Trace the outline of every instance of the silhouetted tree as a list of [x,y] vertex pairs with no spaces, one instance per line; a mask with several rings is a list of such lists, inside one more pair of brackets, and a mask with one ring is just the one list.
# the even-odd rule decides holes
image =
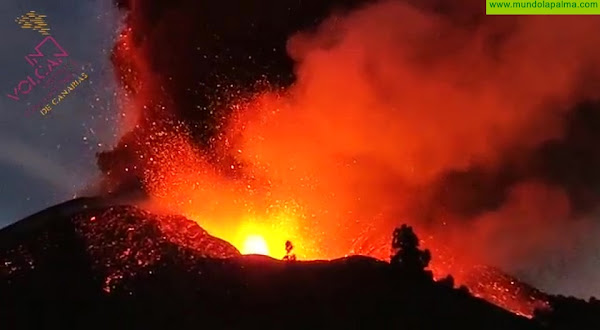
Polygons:
[[283,260],[288,261],[295,261],[296,259],[296,255],[292,253],[291,253],[294,247],[291,241],[287,240],[285,244],[286,254],[283,259]]
[[425,274],[425,269],[428,265],[431,259],[431,255],[429,250],[419,250],[419,239],[410,226],[403,224],[400,228],[396,228],[393,233],[392,250],[393,248],[394,253],[391,258],[391,264],[406,274],[417,275]]

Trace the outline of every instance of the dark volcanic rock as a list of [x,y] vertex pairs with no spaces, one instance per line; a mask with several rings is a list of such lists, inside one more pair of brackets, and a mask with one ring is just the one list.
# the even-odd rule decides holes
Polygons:
[[193,328],[234,329],[283,328],[306,329],[312,328],[425,329],[536,329],[535,323],[476,298],[465,292],[427,278],[405,278],[387,263],[362,256],[329,261],[285,262],[259,256],[240,256],[238,251],[228,243],[213,237],[190,220],[175,216],[159,216],[131,206],[115,206],[101,199],[79,199],[46,210],[0,231],[0,324],[3,329],[91,329],[184,329]]
[[195,222],[180,216],[159,216],[131,206],[114,206],[106,209],[85,211],[73,217],[73,223],[76,233],[85,240],[86,250],[92,261],[92,268],[105,276],[105,291],[110,292],[115,285],[119,285],[121,281],[131,278],[144,271],[151,271],[152,267],[172,257],[182,262],[192,263],[199,258],[226,258],[240,255],[239,251],[229,243],[210,235]]
[[157,268],[166,260],[191,263],[200,258],[222,258],[240,255],[236,248],[227,242],[211,236],[194,222],[179,216],[158,216],[131,206],[113,205],[114,201],[97,198],[80,198],[53,207],[22,220],[0,231],[0,328],[4,329],[59,326],[70,328],[71,321],[75,322],[80,316],[74,314],[92,311],[92,305],[104,299],[106,294],[118,286],[125,287],[141,273]]

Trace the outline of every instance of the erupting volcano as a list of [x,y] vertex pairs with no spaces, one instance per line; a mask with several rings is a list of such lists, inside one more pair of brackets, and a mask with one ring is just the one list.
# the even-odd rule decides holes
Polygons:
[[[520,314],[531,315],[535,306],[544,305],[544,294],[523,288],[517,281],[483,264],[517,269],[554,251],[570,248],[589,224],[578,219],[597,208],[600,176],[588,170],[600,164],[600,155],[590,141],[598,135],[597,90],[600,49],[596,34],[585,33],[599,27],[598,20],[542,17],[483,19],[473,6],[443,5],[435,1],[417,5],[401,1],[341,1],[325,4],[305,4],[270,1],[262,4],[199,4],[193,1],[178,1],[170,6],[134,0],[119,4],[128,10],[126,24],[114,51],[113,61],[126,94],[123,104],[123,129],[129,131],[114,150],[99,155],[99,165],[106,175],[102,188],[106,192],[139,189],[146,193],[145,209],[185,215],[216,236],[227,240],[243,252],[283,258],[285,241],[293,241],[300,260],[327,259],[356,254],[369,255],[384,260],[389,258],[389,234],[401,222],[413,224],[434,256],[431,268],[438,279],[450,273],[475,294]],[[582,162],[567,158],[573,151],[590,155]],[[242,6],[238,15],[227,9]]]

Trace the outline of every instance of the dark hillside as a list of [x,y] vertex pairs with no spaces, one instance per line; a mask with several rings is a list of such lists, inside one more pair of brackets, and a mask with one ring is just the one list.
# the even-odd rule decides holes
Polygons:
[[239,252],[228,243],[211,236],[194,223],[184,218],[175,216],[158,216],[131,206],[111,206],[99,199],[80,199],[51,208],[0,231],[1,284],[0,289],[0,318],[7,329],[32,328],[131,328],[182,329],[203,327],[231,329],[253,328],[353,328],[414,329],[536,329],[535,323],[472,296],[465,290],[452,288],[446,284],[433,282],[430,278],[405,274],[385,262],[359,256],[329,261],[281,261],[261,256],[239,256]]

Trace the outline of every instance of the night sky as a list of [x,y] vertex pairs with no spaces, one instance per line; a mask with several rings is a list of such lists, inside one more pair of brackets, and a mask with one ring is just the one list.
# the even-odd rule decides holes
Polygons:
[[[89,0],[85,1],[70,0],[52,1],[33,0],[29,1],[8,0],[0,2],[0,30],[3,36],[1,63],[0,89],[2,93],[0,100],[1,115],[0,120],[0,228],[56,203],[70,199],[98,174],[95,165],[95,153],[108,147],[116,141],[114,90],[112,67],[109,61],[109,53],[118,29],[119,18],[110,1]],[[32,68],[24,59],[44,37],[36,31],[21,28],[14,19],[30,11],[47,15],[46,21],[50,27],[50,33],[67,51],[72,59],[83,65],[89,77],[47,115],[43,116],[38,112],[26,113],[25,100],[15,101],[5,96],[23,79],[33,73]],[[40,98],[48,93],[39,86],[30,95],[34,98]]]

